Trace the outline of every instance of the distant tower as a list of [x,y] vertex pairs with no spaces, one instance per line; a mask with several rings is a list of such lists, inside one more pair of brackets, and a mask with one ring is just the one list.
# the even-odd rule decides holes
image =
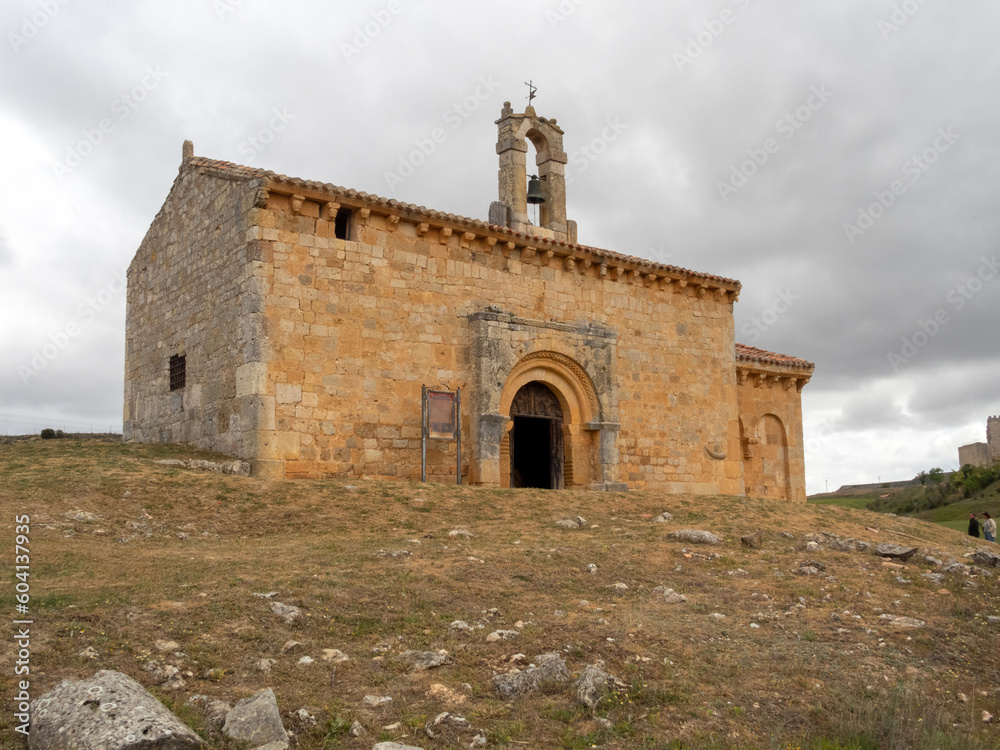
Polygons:
[[993,461],[1000,461],[1000,416],[992,416],[988,418],[987,427],[987,441],[989,448],[990,456]]
[[[556,120],[539,117],[530,103],[522,114],[515,114],[509,102],[505,101],[498,124],[498,140],[496,149],[499,156],[499,201],[492,204],[490,210],[490,222],[521,232],[576,243],[576,223],[566,218],[566,191],[565,168],[568,158],[563,149],[563,130],[557,126]],[[539,206],[539,227],[530,224],[527,208],[527,169],[528,141],[536,151],[534,172],[538,173],[543,201]]]

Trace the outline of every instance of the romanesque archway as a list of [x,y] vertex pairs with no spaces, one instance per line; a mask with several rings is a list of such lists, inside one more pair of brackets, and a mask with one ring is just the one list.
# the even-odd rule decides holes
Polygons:
[[[508,419],[500,447],[500,486],[547,486],[554,489],[585,485],[601,481],[600,454],[600,409],[595,389],[584,369],[571,359],[555,352],[547,351],[529,354],[515,365],[501,391],[500,414]],[[524,453],[526,443],[537,454],[532,458]],[[532,473],[533,482],[526,484],[525,469]]]
[[745,437],[744,448],[744,463],[746,491],[748,495],[772,499],[786,500],[790,498],[790,480],[787,432],[781,419],[772,414],[765,414],[757,422],[755,428]]

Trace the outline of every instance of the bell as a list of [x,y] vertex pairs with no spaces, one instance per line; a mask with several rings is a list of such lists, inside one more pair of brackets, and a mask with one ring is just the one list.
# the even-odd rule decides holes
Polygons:
[[540,204],[545,202],[545,199],[541,191],[540,180],[537,175],[532,175],[529,179],[526,199],[528,204]]

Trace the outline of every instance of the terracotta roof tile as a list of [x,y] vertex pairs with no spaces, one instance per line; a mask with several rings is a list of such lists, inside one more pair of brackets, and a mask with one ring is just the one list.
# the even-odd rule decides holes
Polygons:
[[739,343],[735,343],[737,362],[756,363],[770,365],[781,365],[798,369],[814,370],[814,364],[805,360],[778,353],[771,352]]
[[628,263],[687,277],[693,277],[741,288],[740,281],[719,276],[692,271],[681,267],[659,263],[643,258],[589,246],[547,239],[516,231],[480,220],[426,208],[331,184],[291,177],[270,171],[202,157],[195,156],[185,160],[185,164],[220,171],[228,176],[244,179],[262,179],[352,198],[398,210],[404,210],[431,218],[450,222],[544,244],[559,246],[618,262]]

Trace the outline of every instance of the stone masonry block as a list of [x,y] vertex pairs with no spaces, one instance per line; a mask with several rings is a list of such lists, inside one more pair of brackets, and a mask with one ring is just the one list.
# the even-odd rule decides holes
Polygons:
[[302,401],[302,388],[301,384],[296,384],[278,383],[276,386],[276,402],[279,404],[294,404]]
[[267,393],[267,376],[268,368],[265,362],[251,362],[238,367],[236,373],[236,396],[262,395]]

